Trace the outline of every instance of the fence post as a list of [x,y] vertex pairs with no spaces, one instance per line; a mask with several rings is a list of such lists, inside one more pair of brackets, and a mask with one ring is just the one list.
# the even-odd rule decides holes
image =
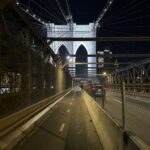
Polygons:
[[122,125],[124,129],[125,127],[125,82],[122,82],[122,89],[121,87],[122,91]]

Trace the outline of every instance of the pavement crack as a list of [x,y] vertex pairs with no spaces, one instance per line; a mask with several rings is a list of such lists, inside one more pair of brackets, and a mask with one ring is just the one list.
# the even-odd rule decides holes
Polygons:
[[35,126],[47,133],[56,137],[63,141],[65,141],[65,139],[61,137],[58,135],[57,135],[54,133],[50,131],[44,127],[42,126],[37,125],[39,124],[35,124]]

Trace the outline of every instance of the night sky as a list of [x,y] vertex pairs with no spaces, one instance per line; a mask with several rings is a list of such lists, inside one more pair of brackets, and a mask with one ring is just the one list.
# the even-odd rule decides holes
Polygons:
[[[115,0],[112,6],[104,17],[100,23],[101,27],[98,31],[96,36],[102,36],[100,37],[109,36],[150,36],[150,0]],[[107,2],[107,0],[68,0],[73,18],[74,22],[78,24],[87,24],[96,20],[96,19]],[[20,4],[21,3],[26,7],[30,6],[30,10],[39,16],[45,21],[48,22],[48,21],[53,22],[57,24],[61,24],[66,23],[55,0],[20,0]],[[114,53],[149,53],[150,46],[149,42],[128,42],[124,43],[118,42],[111,43],[99,43],[97,47],[98,50],[110,49]],[[60,4],[64,11],[66,16],[68,13],[66,5],[65,0],[59,0]]]
[[[129,36],[134,35],[150,35],[150,0],[114,0],[114,2],[112,6],[106,14],[100,24],[102,29],[98,32],[100,32],[102,36],[113,35],[125,35]],[[74,22],[78,24],[87,24],[96,20],[101,11],[104,7],[108,0],[68,0],[71,12],[72,13]],[[59,24],[63,24],[65,21],[58,6],[56,2],[56,0],[20,0],[20,4],[21,3],[26,7],[30,7],[31,11],[44,20],[54,22]],[[68,15],[67,6],[65,0],[58,0],[66,16]]]

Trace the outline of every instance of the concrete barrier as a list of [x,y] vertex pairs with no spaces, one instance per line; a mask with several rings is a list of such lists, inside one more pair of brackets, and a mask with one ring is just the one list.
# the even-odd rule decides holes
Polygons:
[[0,120],[0,150],[10,150],[24,137],[36,126],[36,122],[37,123],[43,122],[47,117],[47,115],[51,108],[55,105],[65,96],[72,91],[69,89],[50,98],[43,100],[43,101],[28,107],[7,117]]
[[133,138],[133,136],[127,133],[114,121],[113,120],[100,106],[96,103],[94,99],[83,90],[82,92],[85,102],[86,105],[93,122],[93,125],[94,123],[98,135],[101,143],[102,143],[104,150],[150,150],[150,147],[143,142],[143,141],[136,137]]

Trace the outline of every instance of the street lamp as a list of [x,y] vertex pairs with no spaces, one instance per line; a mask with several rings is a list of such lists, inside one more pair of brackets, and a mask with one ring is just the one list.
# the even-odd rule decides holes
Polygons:
[[102,73],[104,74],[102,75],[107,76],[107,73],[105,72]]
[[69,60],[70,58],[69,54],[66,58]]
[[68,55],[66,58],[67,60],[71,62],[72,60],[72,58]]
[[19,5],[20,4],[17,0],[16,4]]

